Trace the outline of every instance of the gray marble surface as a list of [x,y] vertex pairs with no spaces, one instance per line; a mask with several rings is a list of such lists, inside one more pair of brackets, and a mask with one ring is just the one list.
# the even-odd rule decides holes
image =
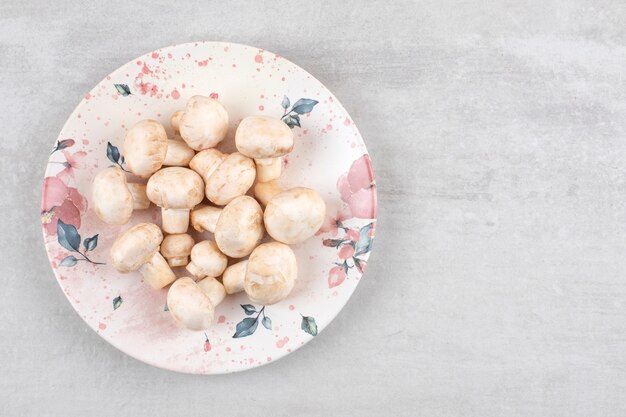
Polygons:
[[[626,10],[624,1],[449,1],[233,2],[109,1],[90,5],[61,1],[0,2],[0,225],[1,229],[0,416],[369,416],[626,416],[626,64]],[[138,55],[162,46],[196,40],[225,40],[260,46],[289,58],[314,74],[338,96],[358,125],[369,147],[378,181],[380,212],[377,241],[366,276],[340,316],[312,343],[276,363],[244,373],[212,377],[176,374],[147,366],[119,352],[92,332],[67,303],[48,265],[39,228],[40,188],[47,156],[61,126],[84,93],[109,72]]]

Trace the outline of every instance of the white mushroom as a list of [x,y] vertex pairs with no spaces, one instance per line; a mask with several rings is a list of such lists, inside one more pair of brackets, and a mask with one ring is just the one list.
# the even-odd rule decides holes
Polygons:
[[179,127],[181,116],[182,118],[183,111],[176,111],[171,115],[170,120],[170,124],[173,131],[175,135],[179,135],[180,134]]
[[190,330],[198,331],[207,329],[213,321],[214,317],[214,306],[209,297],[202,288],[200,288],[190,277],[183,277],[175,281],[170,288],[167,295],[167,305],[171,315],[175,321]]
[[183,233],[181,234],[172,234],[165,237],[162,241],[160,251],[164,258],[166,258],[170,267],[175,267],[186,266],[189,261],[189,256],[194,245],[194,239],[189,234]]
[[274,181],[269,182],[257,183],[254,188],[254,195],[257,200],[261,205],[265,207],[272,198],[285,190]]
[[263,213],[261,208],[257,201],[253,198],[248,196],[241,196],[236,198],[225,207],[222,211],[216,225],[214,234],[217,245],[222,252],[228,256],[234,258],[241,258],[247,256],[261,242],[264,233],[263,220]]
[[190,168],[199,174],[206,183],[208,179],[215,170],[223,161],[228,156],[218,150],[212,148],[210,149],[206,149],[199,152],[192,158],[189,164]]
[[179,121],[179,127],[180,135],[191,148],[197,151],[213,147],[223,140],[227,132],[229,119],[227,111],[219,101],[206,97],[197,95],[190,98],[182,115]]
[[244,290],[252,302],[266,305],[273,304],[282,300],[293,290],[297,276],[297,267],[295,255],[289,246],[278,242],[272,242],[259,245],[252,253],[249,258],[244,280]]
[[145,185],[139,184],[129,184],[123,171],[118,167],[109,167],[99,172],[94,179],[92,189],[92,199],[95,211],[98,217],[105,223],[119,225],[128,223],[134,209],[146,209],[150,203],[146,196]]
[[225,288],[216,278],[212,277],[207,277],[197,282],[197,284],[205,293],[211,301],[214,307],[216,307],[222,302],[226,295]]
[[189,210],[201,202],[204,196],[203,187],[203,182],[199,175],[193,171],[189,169],[181,167],[170,167],[161,169],[150,178],[147,185],[147,193],[149,200],[161,208],[163,230],[168,233],[186,233],[189,225]]
[[194,150],[188,147],[186,143],[180,140],[168,140],[166,156],[163,162],[163,166],[188,166],[195,154]]
[[227,156],[223,161],[206,180],[205,194],[210,201],[217,205],[223,205],[227,204],[235,198],[244,195],[250,188],[254,182],[256,174],[255,165],[251,159],[239,153],[234,153]]
[[236,131],[235,140],[238,151],[251,158],[257,159],[274,158],[282,156],[290,152],[293,148],[294,142],[292,130],[282,121],[275,118],[264,116],[250,116],[241,121]]
[[147,178],[161,168],[166,157],[168,142],[167,134],[164,128],[158,121],[149,119],[140,121],[133,126],[127,131],[124,142],[124,154],[125,160],[131,172],[141,177]]
[[191,210],[190,217],[190,221],[192,226],[196,231],[201,232],[208,231],[214,234],[217,222],[222,211],[222,209],[216,207],[203,205],[199,205]]
[[122,273],[127,273],[139,270],[146,282],[156,289],[162,288],[174,281],[176,278],[169,266],[167,262],[159,252],[159,246],[163,239],[162,233],[158,226],[148,223],[140,223],[127,230],[115,240],[110,251],[110,257],[111,263],[116,270]]
[[280,177],[282,170],[282,157],[277,157],[275,158],[255,159],[256,169],[256,177],[257,181],[262,183],[272,181]]
[[133,183],[126,183],[127,187],[132,196],[134,210],[140,210],[149,208],[151,202],[150,201],[147,196],[146,188],[147,188],[145,184]]
[[276,240],[288,244],[294,244],[302,242],[315,234],[320,228],[324,221],[326,208],[324,202],[317,192],[307,188],[301,187],[297,187],[282,192],[274,196],[267,204],[264,214],[264,223],[269,235]]
[[227,258],[219,249],[215,242],[209,240],[205,240],[194,245],[191,251],[191,261],[186,267],[186,268],[190,274],[199,279],[207,276],[214,277],[220,276],[227,266],[228,262]]
[[243,291],[243,286],[248,260],[244,260],[227,267],[223,274],[222,279],[223,285],[227,294],[234,294]]

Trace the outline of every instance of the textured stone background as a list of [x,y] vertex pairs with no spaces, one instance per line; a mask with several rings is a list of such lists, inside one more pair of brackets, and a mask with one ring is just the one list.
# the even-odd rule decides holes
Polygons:
[[[440,1],[242,2],[106,1],[88,7],[69,0],[0,3],[0,248],[2,256],[0,301],[0,416],[324,416],[626,416],[626,90],[626,9],[623,1]],[[360,128],[371,153],[379,186],[380,216],[376,246],[365,278],[338,319],[310,344],[274,364],[244,373],[213,377],[181,375],[153,368],[125,356],[88,329],[63,296],[46,261],[39,225],[40,186],[47,156],[60,128],[83,94],[112,70],[136,56],[159,47],[195,40],[223,40],[250,44],[277,52],[312,72],[338,96]]]

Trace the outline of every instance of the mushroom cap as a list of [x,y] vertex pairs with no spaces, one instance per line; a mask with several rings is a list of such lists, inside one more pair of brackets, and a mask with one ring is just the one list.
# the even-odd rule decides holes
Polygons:
[[188,233],[183,233],[179,234],[166,235],[161,244],[160,250],[162,255],[166,258],[181,257],[189,256],[194,245],[194,240]]
[[209,276],[216,277],[221,275],[226,268],[228,263],[228,259],[219,249],[215,242],[208,240],[204,240],[194,245],[191,251],[191,259],[194,266],[190,268],[189,264],[187,269],[191,272],[198,268],[204,273],[202,276]]
[[275,303],[285,298],[293,289],[297,275],[297,265],[295,255],[289,246],[278,242],[272,242],[259,245],[251,254],[249,258],[244,280],[244,289],[248,296],[252,302],[266,305]]
[[181,277],[173,283],[168,291],[167,298],[167,306],[174,320],[188,329],[196,331],[204,330],[210,326],[214,317],[214,307],[208,295],[189,277]]
[[234,258],[240,258],[248,255],[261,242],[264,233],[263,220],[263,212],[259,204],[254,198],[247,196],[240,196],[231,201],[222,211],[218,220],[214,234],[217,245],[222,252],[228,256]]
[[115,240],[110,250],[109,257],[114,268],[120,272],[125,273],[135,271],[150,260],[158,250],[159,246],[163,239],[163,235],[160,229],[157,225],[150,223],[139,223],[126,231]]
[[293,132],[283,121],[275,118],[264,116],[250,116],[241,121],[236,131],[235,140],[237,149],[243,154],[251,158],[272,158],[282,156],[292,151],[294,144]]
[[124,154],[125,160],[131,172],[138,176],[146,178],[161,168],[167,152],[168,140],[166,132],[163,126],[156,120],[147,119],[138,122],[127,131],[124,142]]
[[203,96],[198,95],[190,98],[182,115],[179,121],[179,127],[180,135],[191,148],[197,151],[213,147],[223,140],[227,132],[229,119],[227,111],[219,101]]
[[193,157],[189,163],[189,167],[196,172],[206,181],[209,177],[227,156],[227,155],[214,148],[206,149],[199,152]]
[[187,168],[181,167],[168,167],[160,170],[150,177],[148,182],[146,191],[149,199],[158,206],[167,209],[189,209],[200,203],[204,197],[204,191],[203,182],[200,176],[195,172]]
[[92,198],[95,212],[100,219],[109,224],[121,225],[128,222],[132,214],[134,206],[133,197],[127,186],[127,180],[123,171],[118,167],[109,167],[99,172],[94,179],[92,189]]
[[288,244],[294,244],[302,242],[315,234],[320,228],[324,222],[326,207],[324,202],[317,192],[311,189],[302,187],[295,187],[275,195],[267,204],[264,214],[264,223],[269,235],[276,240]]
[[244,195],[250,188],[254,182],[256,175],[256,168],[253,160],[237,152],[227,156],[208,178],[206,182],[205,192],[208,199],[216,205],[223,205],[227,204],[237,197]]

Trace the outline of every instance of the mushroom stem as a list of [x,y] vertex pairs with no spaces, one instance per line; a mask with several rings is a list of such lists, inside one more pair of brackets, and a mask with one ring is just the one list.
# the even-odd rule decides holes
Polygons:
[[181,140],[173,140],[169,139],[167,142],[168,144],[165,158],[163,164],[165,166],[187,166],[195,154],[194,150],[187,146],[185,142]]
[[171,115],[170,122],[172,129],[177,136],[180,132],[179,133],[179,128],[180,120],[183,114],[183,111],[176,111]]
[[244,260],[228,267],[224,272],[222,277],[222,281],[227,294],[234,294],[243,291],[244,280],[247,267],[248,263],[248,260]]
[[256,167],[256,178],[258,182],[268,182],[276,179],[280,177],[282,169],[282,157],[274,157],[276,158],[271,158],[255,159]]
[[189,209],[174,209],[162,208],[161,212],[162,216],[162,229],[167,233],[171,234],[186,233],[188,229],[189,223]]
[[186,266],[187,271],[192,275],[191,277],[194,281],[198,281],[198,280],[203,278],[205,275],[202,268],[197,265],[192,261],[193,262],[189,262]]
[[208,232],[214,233],[220,215],[222,211],[222,209],[216,207],[208,206],[200,206],[191,211],[190,219],[192,227],[199,232],[210,231]]
[[137,183],[127,183],[127,187],[132,196],[134,210],[141,209],[145,209],[149,208],[150,204],[150,200],[148,198],[146,194],[146,185]]
[[176,277],[170,268],[167,262],[159,252],[156,252],[150,260],[139,268],[140,273],[143,275],[145,281],[155,289],[159,289],[164,287],[175,281]]
[[274,181],[268,182],[260,182],[255,185],[254,190],[254,195],[259,202],[262,206],[266,206],[273,197],[280,193],[284,191],[284,189]]
[[182,257],[173,257],[168,259],[168,263],[170,267],[177,267],[186,266],[188,263],[188,257],[184,256],[180,256]]

